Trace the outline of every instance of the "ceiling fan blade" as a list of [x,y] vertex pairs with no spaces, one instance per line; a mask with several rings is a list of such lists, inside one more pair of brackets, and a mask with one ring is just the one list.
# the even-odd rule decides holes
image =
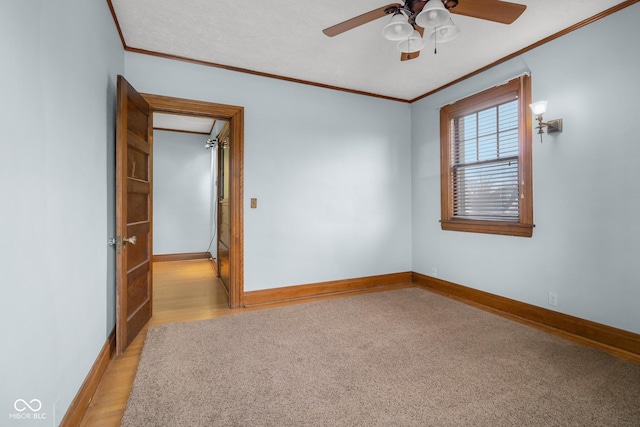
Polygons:
[[[404,51],[401,55],[401,61],[405,61],[415,59],[419,56],[420,52],[421,51],[416,52],[409,53],[405,52]],[[424,28],[421,27],[415,24],[414,28],[420,33],[421,37],[425,36],[424,35]]]
[[526,5],[495,0],[462,0],[453,8],[449,10],[452,13],[477,18],[505,24],[511,24],[525,11]]
[[326,35],[332,37],[357,27],[367,23],[385,16],[396,11],[401,5],[397,3],[393,4],[390,4],[355,17],[325,29],[322,32]]
[[401,55],[401,61],[405,61],[415,59],[419,56],[420,52],[421,51],[416,51],[418,52],[409,53],[403,52]]

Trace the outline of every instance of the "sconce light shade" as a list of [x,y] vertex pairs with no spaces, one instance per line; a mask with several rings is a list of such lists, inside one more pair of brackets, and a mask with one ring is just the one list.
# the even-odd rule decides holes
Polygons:
[[438,27],[433,30],[430,34],[429,39],[438,43],[441,42],[447,42],[452,40],[456,38],[460,32],[460,28],[456,26],[451,18],[450,18],[448,22],[444,25]]
[[390,21],[383,29],[382,34],[385,39],[392,41],[399,41],[405,39],[411,35],[414,30],[412,26],[407,22],[407,18],[400,11],[392,16]]
[[403,40],[398,43],[397,48],[400,52],[407,53],[412,53],[417,52],[421,50],[426,46],[420,34],[417,30],[413,30],[412,34],[407,38]]
[[542,143],[542,135],[544,132],[544,128],[546,128],[548,134],[562,132],[563,130],[563,120],[561,119],[550,120],[546,122],[543,122],[543,115],[546,111],[548,102],[546,101],[540,101],[530,104],[533,114],[537,115],[536,119],[538,123],[536,127],[537,131],[541,138]]
[[547,108],[548,101],[540,101],[530,104],[530,108],[532,109],[533,114],[537,115],[541,115],[545,113]]
[[450,13],[444,6],[441,0],[429,0],[421,12],[416,16],[415,21],[416,24],[423,28],[432,27],[438,27],[446,24],[450,18]]

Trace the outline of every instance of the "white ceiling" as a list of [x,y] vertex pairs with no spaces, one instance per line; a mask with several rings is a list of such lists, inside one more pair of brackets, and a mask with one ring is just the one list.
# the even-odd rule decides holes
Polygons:
[[153,115],[153,125],[154,129],[178,131],[208,135],[210,135],[216,121],[214,118],[198,116],[191,116],[179,114],[170,114],[154,112]]
[[138,49],[233,67],[388,97],[409,100],[417,98],[584,20],[625,1],[612,0],[513,0],[528,7],[515,23],[507,25],[456,15],[451,15],[462,33],[454,41],[438,44],[438,53],[434,55],[432,44],[428,44],[417,59],[401,62],[395,43],[382,39],[381,32],[390,17],[384,17],[332,38],[325,36],[321,30],[353,17],[388,4],[390,0],[329,0],[307,1],[275,0],[249,1],[221,0],[111,0],[127,48]]

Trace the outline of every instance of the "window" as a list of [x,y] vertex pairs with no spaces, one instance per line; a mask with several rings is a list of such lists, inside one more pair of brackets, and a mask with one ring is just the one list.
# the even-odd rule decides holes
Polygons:
[[440,120],[441,142],[441,195],[442,211],[441,226],[443,230],[449,230],[531,237],[533,228],[531,145],[532,134],[531,117],[528,106],[531,98],[530,76],[522,76],[498,87],[493,88],[443,107]]

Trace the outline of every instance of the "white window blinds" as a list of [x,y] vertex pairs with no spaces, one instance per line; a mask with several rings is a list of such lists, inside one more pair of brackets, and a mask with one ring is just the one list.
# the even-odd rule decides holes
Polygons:
[[520,217],[520,202],[518,179],[519,169],[519,123],[518,100],[514,99],[474,112],[452,118],[450,124],[451,151],[450,168],[452,188],[453,216],[457,218],[508,221],[518,222]]

